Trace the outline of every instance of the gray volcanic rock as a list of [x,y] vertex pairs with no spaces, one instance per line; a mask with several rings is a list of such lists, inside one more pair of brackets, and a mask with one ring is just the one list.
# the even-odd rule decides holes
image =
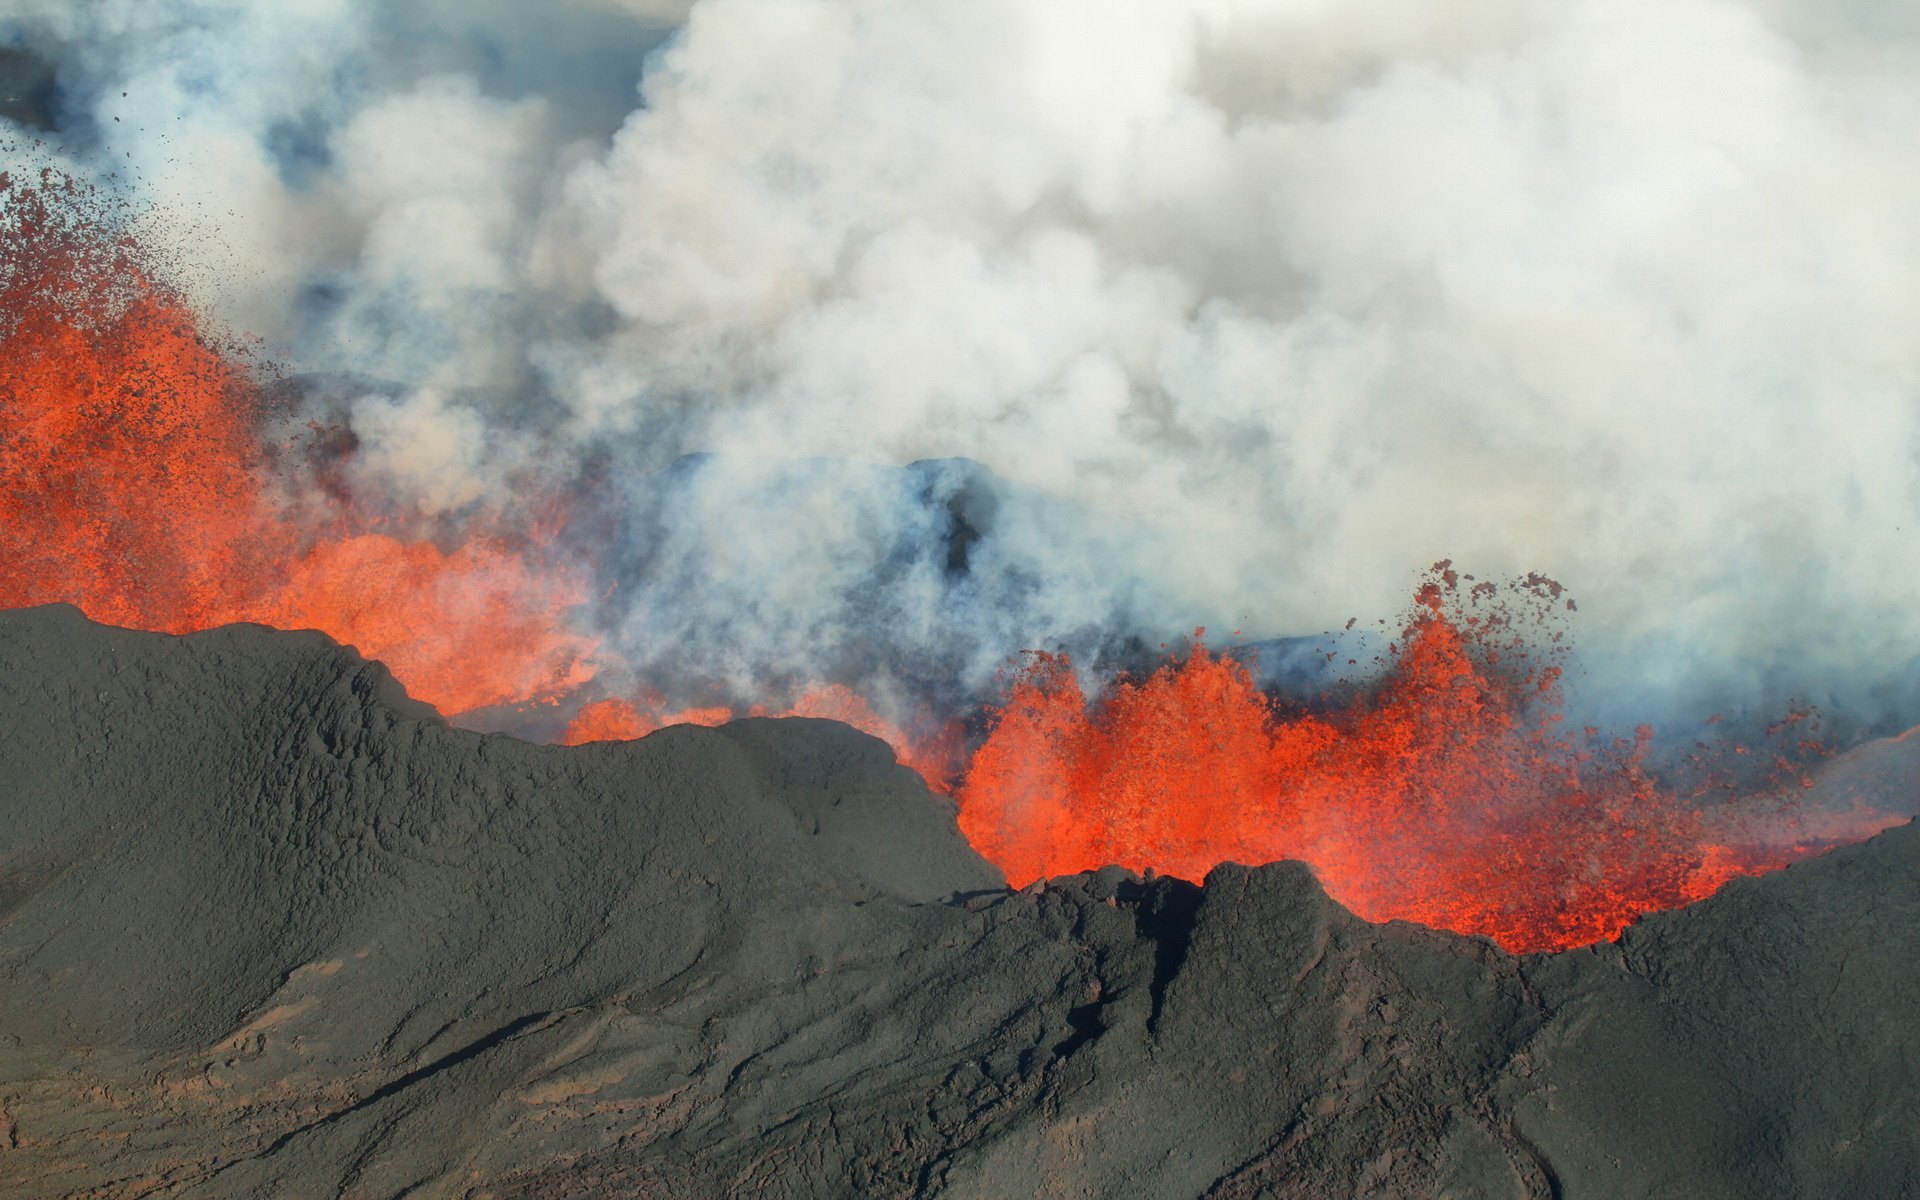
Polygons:
[[1613,946],[1516,958],[1479,939],[1361,921],[1330,900],[1300,864],[1217,868],[1202,887],[1109,869],[1011,893],[956,833],[953,810],[875,740],[830,722],[757,720],[565,750],[455,730],[405,696],[383,669],[316,635],[238,626],[178,639],[93,626],[69,608],[0,614],[0,1196],[1081,1196],[1894,1197],[1919,1195],[1920,831],[1910,825],[1639,924]]

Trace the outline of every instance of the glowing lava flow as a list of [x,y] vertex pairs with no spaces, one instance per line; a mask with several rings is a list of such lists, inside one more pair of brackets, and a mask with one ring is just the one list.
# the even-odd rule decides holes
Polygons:
[[155,279],[133,241],[108,235],[92,210],[104,202],[51,171],[32,183],[0,174],[0,608],[66,601],[102,621],[177,634],[239,620],[321,630],[387,663],[413,694],[450,713],[562,695],[588,678],[592,642],[565,631],[563,610],[585,597],[581,582],[561,572],[536,570],[525,551],[489,537],[469,537],[451,549],[357,529],[350,514],[334,513],[308,529],[280,513],[262,483],[258,390],[249,374],[205,339],[188,304]]
[[[1709,814],[1658,786],[1645,768],[1646,740],[1579,748],[1558,732],[1556,668],[1528,656],[1482,584],[1463,593],[1444,564],[1426,586],[1381,687],[1343,710],[1282,717],[1237,662],[1196,647],[1144,680],[1121,681],[1091,705],[1065,657],[1032,655],[957,790],[961,830],[1014,884],[1114,863],[1200,879],[1214,864],[1300,858],[1313,865],[1330,893],[1369,920],[1400,918],[1493,937],[1512,951],[1556,949],[1612,937],[1640,914],[1698,900],[1735,875],[1770,869],[1806,852],[1743,850],[1723,807]],[[586,579],[542,555],[539,535],[486,514],[468,514],[463,536],[407,540],[405,510],[370,519],[297,479],[267,477],[260,394],[248,373],[204,338],[187,303],[157,280],[139,248],[92,217],[97,198],[50,172],[30,184],[0,173],[0,608],[69,601],[100,621],[177,633],[243,620],[324,631],[387,663],[411,693],[452,714],[508,703],[572,698],[592,676],[595,643],[567,629],[568,611],[587,596]],[[964,758],[957,726],[906,730],[847,688],[827,685],[741,714],[831,717],[884,739],[938,790],[953,791]],[[587,703],[564,733],[566,743],[634,738],[670,723],[718,724],[737,715],[730,707],[670,711],[660,697]],[[1865,837],[1885,815],[1866,812],[1840,835]],[[1532,578],[1520,587],[1553,600],[1553,586]]]
[[827,685],[807,690],[790,704],[776,708],[758,704],[741,713],[724,706],[669,710],[664,699],[656,695],[643,695],[637,702],[618,698],[598,700],[583,705],[561,736],[561,744],[576,745],[598,741],[631,740],[673,724],[716,726],[740,717],[803,717],[840,721],[889,744],[900,763],[915,770],[935,791],[950,793],[961,770],[962,749],[958,728],[949,725],[930,737],[917,737],[877,714],[869,702],[857,693],[841,685]]
[[151,283],[135,251],[76,218],[74,185],[50,176],[35,186],[0,177],[0,418],[0,605],[17,606],[65,599],[102,621],[177,632],[227,619],[264,565],[287,554],[265,512],[250,461],[254,451],[246,380],[220,353],[200,339],[191,312]]
[[[1649,733],[1595,750],[1577,748],[1558,733],[1557,667],[1534,660],[1506,616],[1470,609],[1492,589],[1483,583],[1462,597],[1456,575],[1440,563],[1394,653],[1384,686],[1343,711],[1284,719],[1254,686],[1244,667],[1199,645],[1143,681],[1122,681],[1090,705],[1065,658],[1035,654],[1015,683],[960,792],[960,825],[972,843],[1015,884],[1115,863],[1198,880],[1221,861],[1259,864],[1292,857],[1310,863],[1330,894],[1370,921],[1401,918],[1456,931],[1489,935],[1513,952],[1560,949],[1612,938],[1640,915],[1700,900],[1733,876],[1778,868],[1793,855],[1743,853],[1720,841],[1726,826],[1656,784],[1643,766]],[[1535,578],[1522,590],[1554,587]]]

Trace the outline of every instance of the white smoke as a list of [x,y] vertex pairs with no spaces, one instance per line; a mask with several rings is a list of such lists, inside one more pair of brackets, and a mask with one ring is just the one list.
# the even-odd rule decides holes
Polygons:
[[[1313,633],[1403,609],[1416,571],[1442,556],[1486,577],[1540,570],[1569,585],[1596,692],[1645,705],[1778,703],[1788,691],[1875,713],[1920,700],[1920,377],[1920,21],[1906,5],[1775,0],[740,0],[577,2],[529,20],[525,6],[361,3],[21,4],[14,0],[0,32],[58,61],[98,161],[131,166],[155,202],[218,228],[202,289],[305,366],[403,379],[431,395],[354,407],[368,477],[431,508],[511,502],[531,456],[613,462],[629,520],[617,546],[590,548],[618,598],[602,617],[638,675],[689,661],[745,690],[763,673],[951,671],[977,686],[1011,650],[1117,630],[1156,639],[1201,624],[1262,636]],[[951,509],[995,501],[961,576],[935,551]],[[984,463],[1000,486],[869,469],[953,456]],[[697,469],[656,474],[682,454],[710,451]]]

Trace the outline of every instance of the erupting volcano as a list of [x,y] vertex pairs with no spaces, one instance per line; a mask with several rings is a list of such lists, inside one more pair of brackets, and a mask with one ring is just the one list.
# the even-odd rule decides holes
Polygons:
[[404,540],[382,527],[423,524],[407,513],[362,514],[315,489],[305,498],[278,493],[268,463],[297,447],[267,445],[260,432],[269,418],[254,369],[207,337],[187,300],[160,280],[137,241],[108,224],[109,200],[50,170],[32,179],[0,174],[0,607],[70,601],[98,620],[174,634],[240,620],[324,631],[392,664],[416,695],[448,712],[556,698],[591,677],[592,641],[567,631],[564,610],[582,598],[584,583],[557,564],[538,562],[536,532],[495,534],[484,515],[446,537],[450,550],[430,539]]
[[[935,789],[957,796],[963,832],[1015,885],[1113,864],[1197,880],[1218,863],[1304,859],[1334,896],[1362,916],[1491,936],[1512,952],[1564,949],[1614,937],[1640,915],[1698,901],[1735,875],[1771,870],[1835,842],[1868,836],[1899,818],[1858,812],[1839,838],[1794,837],[1790,802],[1700,803],[1658,780],[1645,764],[1651,730],[1596,746],[1562,727],[1556,632],[1545,632],[1562,590],[1537,575],[1503,589],[1436,565],[1379,679],[1348,700],[1289,713],[1257,690],[1245,665],[1210,651],[1197,633],[1188,656],[1087,700],[1067,655],[1035,652],[1019,670],[969,757],[962,732],[968,713],[916,714],[909,731],[843,684],[809,685],[788,703],[672,709],[659,694],[578,700],[597,668],[597,639],[577,631],[572,614],[593,588],[590,573],[553,551],[565,499],[535,505],[559,516],[515,523],[498,512],[472,512],[453,522],[331,495],[321,482],[353,452],[319,435],[272,444],[257,370],[209,338],[132,237],[116,230],[100,197],[49,171],[32,181],[0,177],[4,247],[0,254],[0,413],[9,432],[0,450],[0,606],[71,602],[98,620],[175,634],[236,621],[321,630],[387,663],[413,694],[448,712],[563,704],[575,712],[558,739],[568,744],[640,737],[665,726],[768,715],[835,718],[884,740]],[[1741,834],[1764,813],[1768,837]]]
[[428,0],[13,0],[0,15],[0,1197],[34,1200],[747,1197],[1634,1200],[1791,1196],[1912,1200],[1920,1179],[1920,402],[1920,22],[1900,6],[1788,0],[560,0],[539,6]]
[[[961,828],[1015,885],[1111,863],[1198,879],[1219,862],[1308,861],[1333,896],[1370,920],[1408,919],[1442,929],[1490,935],[1513,953],[1563,949],[1612,938],[1640,915],[1700,900],[1733,876],[1775,869],[1826,845],[1795,842],[1792,799],[1753,796],[1705,809],[1657,780],[1645,765],[1652,730],[1596,747],[1565,729],[1558,708],[1560,668],[1531,641],[1490,584],[1459,575],[1443,561],[1419,592],[1415,615],[1391,649],[1386,677],[1361,698],[1323,712],[1283,714],[1255,688],[1244,665],[1210,653],[1198,633],[1189,655],[1138,681],[1121,680],[1090,706],[1065,657],[1037,654],[1020,673],[991,733],[973,758],[961,797]],[[1534,576],[1511,589],[1536,624],[1561,593],[1560,586]],[[1851,837],[1868,837],[1900,818],[1861,812]],[[1783,756],[1774,786],[1804,783]]]

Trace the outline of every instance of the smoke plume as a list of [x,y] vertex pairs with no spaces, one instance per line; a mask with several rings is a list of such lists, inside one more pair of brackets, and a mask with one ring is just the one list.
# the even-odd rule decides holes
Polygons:
[[1418,572],[1442,556],[1484,576],[1552,574],[1575,595],[1590,707],[1639,716],[1774,710],[1792,696],[1883,727],[1920,714],[1920,151],[1920,20],[1906,4],[1796,0],[1049,0],[576,0],[572,4],[10,0],[0,11],[0,78],[32,85],[0,112],[73,168],[129,190],[169,241],[182,287],[299,373],[294,425],[323,416],[351,431],[356,502],[460,519],[568,494],[579,512],[562,539],[597,586],[576,622],[603,641],[604,685],[677,686],[688,704],[815,678],[857,683],[882,706],[931,681],[972,693],[1021,647],[1067,646],[1087,664],[1201,625],[1255,639],[1314,635],[1401,611]]

